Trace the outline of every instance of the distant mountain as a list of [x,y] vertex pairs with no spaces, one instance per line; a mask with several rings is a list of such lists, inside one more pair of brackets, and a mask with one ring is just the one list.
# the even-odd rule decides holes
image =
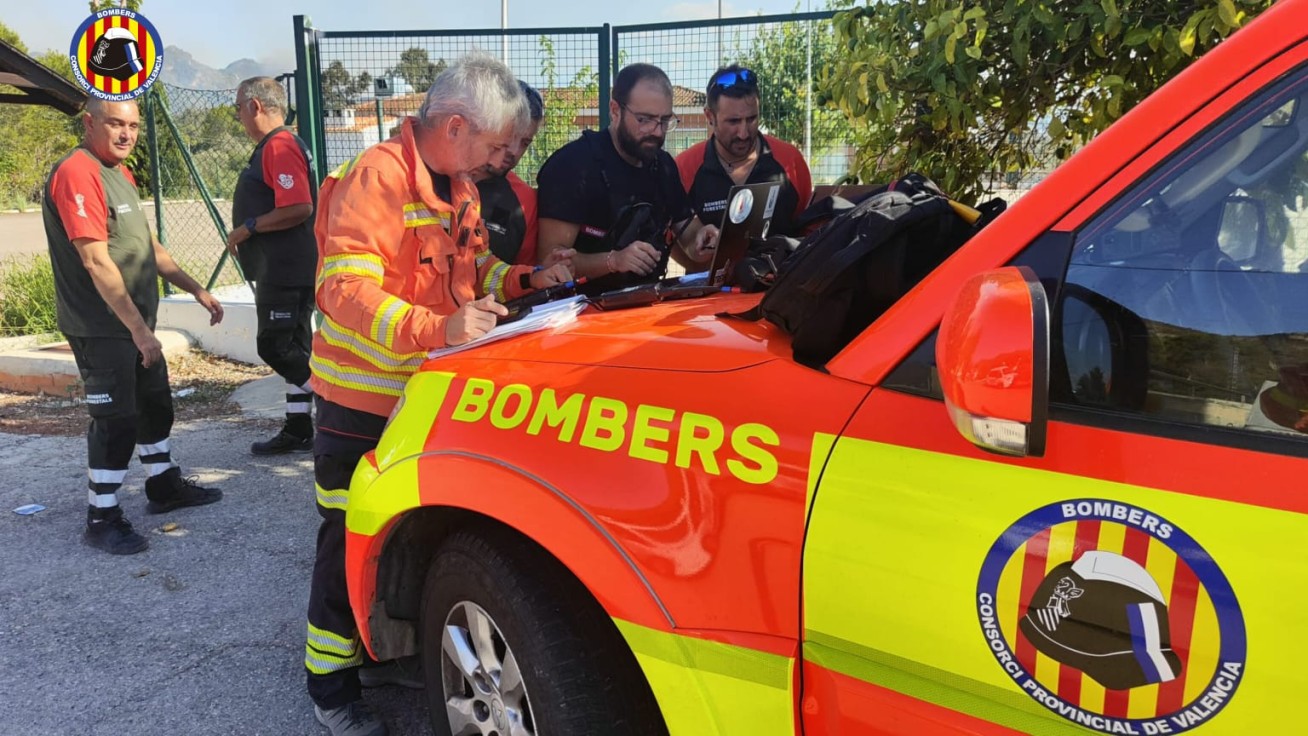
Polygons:
[[193,89],[217,90],[234,89],[242,79],[262,75],[274,76],[290,70],[270,67],[256,60],[246,58],[232,62],[222,69],[216,69],[200,62],[180,47],[170,45],[165,47],[164,66],[161,75],[162,81],[172,85]]

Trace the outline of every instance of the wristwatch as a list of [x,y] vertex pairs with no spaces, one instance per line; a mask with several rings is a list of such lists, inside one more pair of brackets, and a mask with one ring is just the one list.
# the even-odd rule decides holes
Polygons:
[[256,228],[256,219],[253,217],[249,217],[243,223],[247,230],[250,234],[254,234],[258,232]]

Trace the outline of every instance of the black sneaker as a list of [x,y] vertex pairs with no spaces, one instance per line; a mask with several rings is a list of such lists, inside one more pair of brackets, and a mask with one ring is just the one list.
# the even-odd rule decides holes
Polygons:
[[162,513],[184,507],[207,505],[218,501],[223,497],[220,490],[201,487],[196,481],[196,476],[182,478],[179,468],[173,467],[163,473],[147,479],[145,486],[146,495],[150,499],[146,507],[147,513],[154,514]]
[[269,440],[252,443],[250,451],[255,456],[266,456],[293,453],[307,453],[313,450],[313,436],[304,437],[291,433],[283,429]]
[[106,519],[97,521],[88,521],[83,537],[84,544],[115,555],[127,555],[139,553],[147,549],[149,545],[145,537],[135,532],[130,522],[120,512]]
[[420,656],[415,655],[372,665],[366,664],[358,669],[359,682],[363,688],[373,688],[391,685],[411,689],[423,689],[425,685]]

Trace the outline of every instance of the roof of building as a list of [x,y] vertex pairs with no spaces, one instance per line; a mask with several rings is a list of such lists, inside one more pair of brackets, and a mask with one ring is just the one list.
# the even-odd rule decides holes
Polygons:
[[0,93],[0,103],[47,105],[68,114],[78,113],[86,99],[86,93],[74,84],[10,44],[0,40],[0,84],[16,87],[19,93]]

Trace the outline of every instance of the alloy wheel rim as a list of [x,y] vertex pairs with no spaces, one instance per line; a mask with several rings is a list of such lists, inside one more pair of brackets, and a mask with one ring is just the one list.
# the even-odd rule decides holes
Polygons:
[[470,601],[461,601],[453,606],[446,617],[441,638],[442,657],[441,678],[446,712],[453,736],[536,736],[535,723],[529,698],[515,657],[496,622],[482,607]]

